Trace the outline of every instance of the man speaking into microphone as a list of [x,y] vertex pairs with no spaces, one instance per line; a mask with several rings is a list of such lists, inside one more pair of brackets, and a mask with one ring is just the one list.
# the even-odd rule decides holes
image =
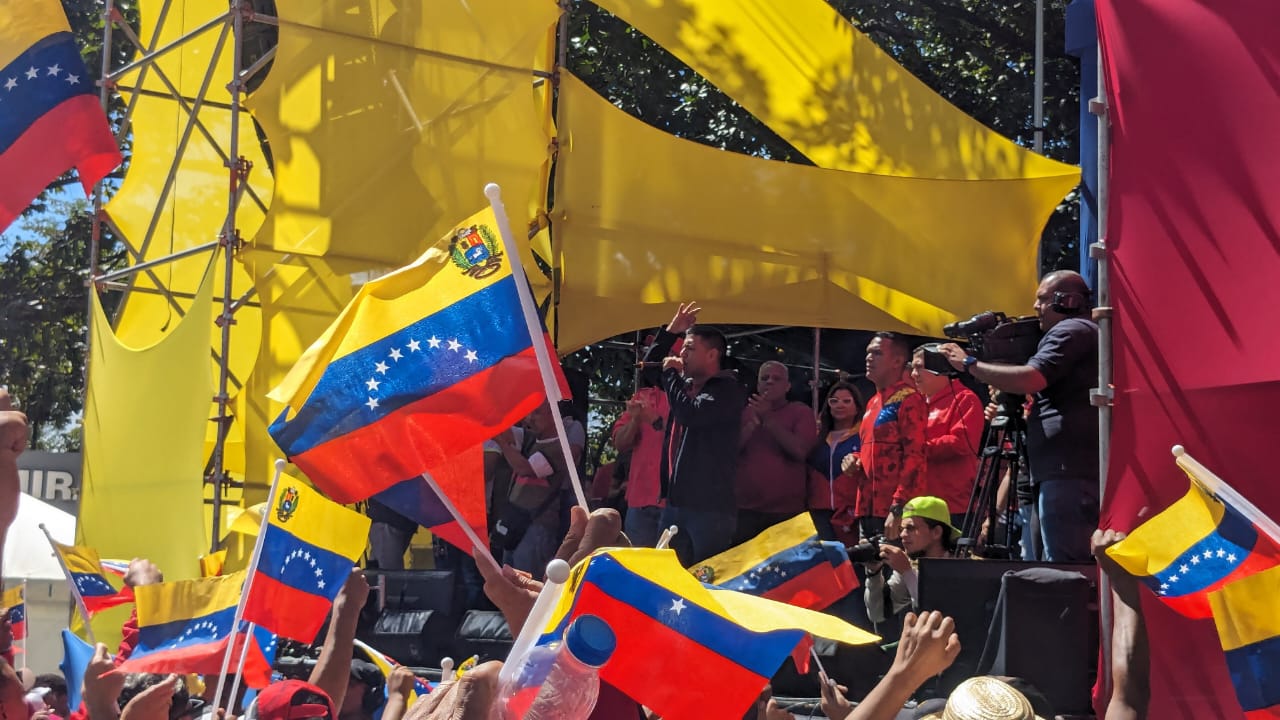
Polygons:
[[1006,393],[1035,396],[1027,424],[1027,452],[1039,519],[1044,558],[1048,562],[1082,562],[1091,560],[1090,537],[1099,520],[1098,411],[1090,404],[1090,392],[1098,380],[1098,326],[1089,318],[1090,290],[1081,275],[1071,271],[1055,271],[1042,278],[1033,306],[1043,333],[1035,354],[1023,366],[981,362],[952,342],[939,348],[954,367]]

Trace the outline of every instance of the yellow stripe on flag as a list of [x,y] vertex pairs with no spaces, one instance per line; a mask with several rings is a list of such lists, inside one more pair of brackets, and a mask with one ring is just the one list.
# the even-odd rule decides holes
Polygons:
[[500,270],[483,277],[472,277],[451,258],[450,247],[458,230],[476,226],[480,235],[496,240],[495,251],[501,252],[497,223],[491,208],[486,208],[463,221],[412,264],[365,284],[325,333],[306,350],[283,381],[267,394],[269,398],[287,404],[296,411],[301,406],[332,362],[400,330],[408,324],[452,305],[466,297],[510,277],[510,261],[504,259]]
[[775,525],[748,541],[698,564],[697,568],[710,567],[714,572],[713,576],[715,584],[720,584],[749,570],[771,556],[782,551],[796,546],[818,535],[809,512],[804,512],[783,523]]
[[246,572],[242,571],[227,576],[184,580],[134,587],[139,626],[143,627],[193,619],[236,606],[239,602]]
[[1280,635],[1280,616],[1276,604],[1280,594],[1280,566],[1245,577],[1209,594],[1208,597],[1223,649],[1229,651]]
[[[268,523],[284,530],[304,542],[352,559],[358,558],[365,548],[371,523],[369,518],[330,500],[302,482],[288,478],[282,478],[273,507],[268,513]],[[287,503],[293,504],[291,509],[282,508]]]
[[1153,575],[1165,568],[1203,538],[1216,530],[1225,512],[1225,507],[1193,481],[1187,494],[1139,526],[1123,540],[1107,549],[1108,555],[1130,573],[1139,577]]
[[68,571],[74,573],[80,573],[103,574],[100,557],[96,550],[86,546],[54,544]]
[[2,598],[0,598],[0,604],[4,609],[8,609],[24,603],[23,590],[22,586],[20,585],[4,591]]
[[61,3],[56,0],[24,0],[12,2],[0,2],[0,69],[6,66],[38,41],[51,34],[70,30]]

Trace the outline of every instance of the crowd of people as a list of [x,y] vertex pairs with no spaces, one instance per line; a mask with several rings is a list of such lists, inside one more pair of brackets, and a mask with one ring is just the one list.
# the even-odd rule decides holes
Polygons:
[[[1088,319],[1088,288],[1078,274],[1058,271],[1043,278],[1033,304],[1044,335],[1035,354],[1021,366],[987,362],[950,343],[915,347],[895,332],[877,332],[866,348],[865,377],[874,390],[866,397],[846,378],[828,387],[819,412],[791,399],[789,369],[779,362],[764,362],[751,383],[727,368],[727,339],[714,328],[697,324],[698,305],[681,303],[670,323],[656,333],[644,363],[656,372],[628,402],[610,435],[622,462],[609,473],[621,480],[622,507],[588,512],[565,501],[571,467],[580,467],[587,436],[581,419],[568,418],[570,458],[563,454],[549,403],[485,446],[485,481],[494,553],[504,567],[474,562],[454,549],[439,548],[441,556],[461,569],[474,599],[499,609],[515,634],[529,616],[547,562],[558,557],[574,563],[602,546],[659,546],[665,528],[679,528],[669,544],[687,568],[808,511],[821,538],[850,545],[874,540],[877,555],[860,564],[863,589],[828,610],[853,623],[895,633],[898,645],[891,669],[864,700],[852,703],[833,680],[822,676],[822,708],[828,717],[862,720],[920,717],[962,718],[974,694],[1016,694],[1013,718],[1036,718],[1040,711],[1010,684],[990,677],[963,685],[943,707],[901,710],[920,685],[949,666],[960,650],[953,622],[935,612],[918,612],[916,559],[951,555],[965,528],[975,525],[970,508],[986,422],[996,413],[969,386],[979,384],[1024,399],[1029,479],[1017,492],[1018,515],[1001,520],[1022,524],[1022,557],[1053,562],[1092,560],[1098,547],[1097,421],[1088,394],[1096,382],[1097,327]],[[6,720],[43,717],[144,720],[238,713],[231,698],[214,698],[211,677],[201,685],[163,676],[130,677],[110,672],[131,650],[128,624],[123,645],[114,657],[101,644],[84,680],[82,707],[69,709],[57,675],[23,679],[14,672],[11,651],[1,679]],[[357,618],[370,588],[357,568],[338,597],[319,658],[307,680],[280,681],[261,691],[244,716],[272,720],[369,717],[367,670],[352,650]],[[489,662],[443,684],[408,708],[414,678],[402,667],[389,677],[381,718],[488,718],[494,704],[498,664]],[[17,507],[16,457],[26,440],[25,422],[2,395],[0,412],[0,523],[11,524]],[[416,526],[391,509],[371,502],[371,566],[398,569]],[[647,717],[633,701],[605,686],[593,718]],[[764,690],[749,718],[792,718]],[[125,583],[158,582],[159,570],[139,559],[131,565]],[[26,705],[32,687],[46,688],[42,703]],[[1009,477],[1002,502],[1018,479]]]

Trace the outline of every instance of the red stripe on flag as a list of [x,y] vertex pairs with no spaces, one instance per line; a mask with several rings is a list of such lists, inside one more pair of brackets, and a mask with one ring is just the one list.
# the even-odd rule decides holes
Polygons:
[[838,568],[824,562],[771,589],[762,596],[768,599],[812,610],[823,610],[860,586],[850,563],[842,563]]
[[[129,673],[186,674],[190,673],[217,676],[221,671],[223,659],[228,643],[228,637],[214,642],[154,652],[141,657],[131,657],[118,666],[114,672]],[[271,669],[255,643],[247,654],[242,674],[247,687],[264,688],[270,681]],[[236,667],[245,640],[251,640],[246,634],[236,634],[236,640],[232,653],[232,670]]]
[[261,572],[256,572],[253,577],[250,597],[246,601],[243,614],[245,620],[256,624],[281,636],[307,643],[313,642],[333,604],[326,598],[301,591],[272,578]]
[[1244,712],[1244,716],[1246,720],[1280,720],[1280,706],[1271,706],[1273,707]]
[[91,194],[93,184],[123,162],[97,96],[81,95],[67,100],[55,107],[30,126],[0,157],[0,176],[5,178],[0,185],[0,230],[5,229],[50,182],[72,167],[76,167],[86,194]]
[[[402,480],[442,467],[455,455],[469,449],[519,422],[546,398],[532,347],[456,384],[402,408],[376,422],[290,458],[330,499],[343,504],[360,501]],[[484,408],[496,410],[485,414]]]
[[689,689],[714,690],[716,712],[724,717],[740,717],[757,698],[768,680],[695,642],[627,604],[614,599],[592,584],[584,583],[577,596],[575,614],[589,613],[598,616],[615,629],[618,645],[613,657],[601,670],[602,679],[663,717],[678,718],[704,716],[706,709],[706,694]]
[[[488,543],[486,505],[482,483],[476,480],[484,477],[484,464],[483,451],[479,445],[457,455],[436,468],[432,474],[438,485],[449,494],[450,499],[482,542]],[[431,532],[470,555],[474,556],[472,543],[458,523],[453,521],[429,527]]]
[[92,614],[120,605],[134,602],[135,600],[132,587],[126,586],[114,595],[100,596],[84,596],[83,599],[85,604],[86,610]]

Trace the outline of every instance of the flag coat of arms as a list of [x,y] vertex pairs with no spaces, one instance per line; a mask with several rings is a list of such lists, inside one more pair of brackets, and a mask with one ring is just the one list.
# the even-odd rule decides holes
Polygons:
[[1188,617],[1207,618],[1212,615],[1207,594],[1230,583],[1280,563],[1280,549],[1248,519],[1228,503],[1213,495],[1192,478],[1189,490],[1183,497],[1139,526],[1123,540],[1107,549],[1108,555],[1148,587],[1168,606]]
[[108,579],[104,573],[104,566],[96,550],[85,546],[70,546],[55,543],[55,547],[73,584],[83,601],[86,610],[91,614],[119,605],[134,601],[133,587],[125,586],[117,589]]
[[812,634],[850,644],[866,644],[879,639],[834,617],[742,593],[705,586],[679,564],[673,550],[617,549],[598,552],[576,565],[539,643],[558,641],[572,619],[584,614],[597,615],[616,630],[617,647],[611,660],[601,669],[601,679],[668,720],[704,718],[707,689],[714,687],[718,706],[724,717],[741,717],[785,659]]
[[[328,330],[313,344],[270,396],[289,406],[270,427],[270,434],[291,461],[304,471],[316,486],[338,502],[354,502],[447,465],[454,455],[475,447],[522,419],[545,398],[532,338],[523,316],[510,258],[501,252],[493,211],[488,209],[468,219],[411,265],[365,284]],[[482,491],[449,496],[474,526],[485,527]]]
[[244,607],[243,618],[285,637],[310,643],[321,628],[335,598],[347,580],[355,563],[365,548],[371,524],[369,518],[331,501],[301,482],[283,476],[263,527],[262,545]]
[[24,591],[22,584],[4,591],[2,600],[5,617],[10,626],[13,640],[20,640],[26,638],[26,613]]
[[27,0],[0,3],[0,126],[0,214],[0,231],[7,227],[51,181],[74,166],[87,196],[95,183],[123,161],[99,101],[99,93],[88,73],[60,3],[56,0]]
[[122,672],[219,674],[229,644],[233,642],[232,657],[238,658],[244,642],[251,642],[242,673],[248,687],[263,688],[270,680],[271,671],[269,654],[274,655],[275,638],[266,628],[256,628],[250,640],[243,622],[239,632],[233,632],[233,624],[247,572],[242,571],[227,576],[176,581],[140,586],[135,589],[137,601],[138,641],[130,657],[117,668]]
[[823,610],[858,587],[858,581],[843,544],[833,542],[820,541],[810,515],[806,511],[787,521],[773,526],[749,541],[696,565],[690,570],[701,581],[718,587],[814,610]]

